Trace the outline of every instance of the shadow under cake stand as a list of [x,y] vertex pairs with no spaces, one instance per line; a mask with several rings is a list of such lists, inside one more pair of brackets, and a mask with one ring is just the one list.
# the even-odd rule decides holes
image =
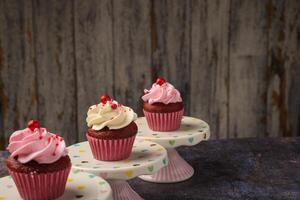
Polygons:
[[[56,200],[67,200],[84,199],[107,200],[112,200],[112,192],[111,188],[107,182],[100,177],[91,174],[85,173],[78,173],[75,171],[71,171],[68,178],[65,191],[63,195]],[[16,186],[11,176],[7,176],[0,179],[0,200],[20,200],[22,199],[19,194]]]
[[135,200],[142,199],[129,185],[126,180],[134,178],[138,176],[148,174],[152,174],[164,167],[168,164],[167,153],[166,149],[160,145],[152,142],[141,139],[136,139],[133,146],[132,152],[129,158],[125,160],[117,161],[101,161],[94,159],[94,158],[90,149],[88,142],[78,143],[68,147],[69,153],[73,166],[72,166],[74,170],[86,172],[99,176],[103,178],[109,182],[113,192],[113,197],[115,200],[122,199]]
[[147,122],[145,117],[141,117],[136,120],[138,127],[138,131],[137,138],[143,139],[154,142],[161,145],[167,149],[169,162],[168,161],[168,166],[162,169],[156,173],[151,175],[143,175],[138,177],[146,181],[158,183],[171,183],[180,182],[188,179],[193,176],[194,170],[178,153],[174,148],[181,146],[192,146],[197,144],[204,140],[208,140],[210,136],[210,130],[209,125],[205,122],[199,119],[191,117],[184,116],[182,120],[180,128],[178,130],[169,132],[161,132],[153,131],[148,127]]

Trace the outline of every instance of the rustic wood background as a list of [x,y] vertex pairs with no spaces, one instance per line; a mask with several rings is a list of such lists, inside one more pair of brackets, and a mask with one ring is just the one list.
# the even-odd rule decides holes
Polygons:
[[52,131],[63,134],[69,144],[84,140],[86,125],[85,120],[87,107],[98,101],[98,96],[104,92],[112,95],[119,101],[132,107],[141,115],[139,99],[144,88],[150,87],[152,80],[159,75],[165,77],[181,91],[184,99],[186,114],[204,119],[210,124],[213,138],[293,136],[300,135],[300,0],[294,0],[70,0],[0,0],[0,123],[1,149],[7,142],[7,138],[13,131],[24,127],[29,118],[37,118]]

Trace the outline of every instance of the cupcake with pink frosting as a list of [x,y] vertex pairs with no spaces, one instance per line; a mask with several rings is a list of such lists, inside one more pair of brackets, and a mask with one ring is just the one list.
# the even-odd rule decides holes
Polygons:
[[184,111],[182,99],[180,93],[172,84],[168,83],[165,79],[161,78],[157,78],[156,82],[152,85],[151,89],[145,89],[142,98],[144,102],[143,107],[143,111],[147,121],[149,128],[155,131],[173,131],[179,128]]
[[64,193],[67,179],[71,168],[71,162],[66,147],[64,139],[56,134],[51,133],[45,128],[41,128],[37,120],[32,120],[28,122],[28,127],[22,130],[15,131],[10,137],[7,149],[11,154],[9,158],[6,161],[7,168],[11,176],[15,183],[21,197],[26,200],[44,200],[55,199],[59,197]]

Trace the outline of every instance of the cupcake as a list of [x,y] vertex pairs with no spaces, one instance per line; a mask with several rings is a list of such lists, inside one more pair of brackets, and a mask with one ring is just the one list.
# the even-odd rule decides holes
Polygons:
[[86,118],[88,129],[86,135],[94,157],[95,159],[105,161],[113,161],[126,159],[130,156],[135,138],[137,133],[137,126],[135,122],[137,115],[131,108],[124,106],[120,104],[106,95],[100,97],[101,103],[94,105],[90,107],[87,113],[87,120]]
[[161,78],[157,78],[156,82],[153,84],[151,89],[145,89],[142,98],[143,102],[143,112],[146,118],[148,125],[151,130],[158,131],[173,131],[179,128],[184,111],[183,104],[181,96],[179,92],[172,84],[168,83],[165,79]]
[[6,165],[9,172],[16,185],[16,186],[21,197],[26,200],[47,200],[59,198],[64,193],[67,179],[71,168],[71,162],[67,152],[66,145],[62,137],[51,133],[45,128],[41,128],[38,121],[34,120],[30,120],[27,128],[14,132],[10,137],[7,149],[11,154],[6,161]]

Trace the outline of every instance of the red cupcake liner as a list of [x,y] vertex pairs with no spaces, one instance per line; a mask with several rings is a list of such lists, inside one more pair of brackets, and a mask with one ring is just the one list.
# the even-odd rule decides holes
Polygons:
[[180,128],[180,126],[184,111],[184,109],[181,110],[176,112],[166,113],[156,113],[148,112],[143,109],[144,114],[146,118],[149,128],[154,131],[164,131],[162,132],[172,131],[176,130]]
[[108,140],[95,138],[90,136],[86,134],[92,153],[95,159],[103,161],[114,161],[127,159],[130,155],[132,150],[133,145],[136,135],[127,138],[117,139],[110,139]]
[[23,200],[46,200],[55,199],[63,195],[65,188],[68,176],[71,169],[71,165],[64,169],[59,171],[39,174],[35,174],[33,173],[29,174],[16,172],[9,169],[8,170],[11,176],[15,183],[19,193]]

